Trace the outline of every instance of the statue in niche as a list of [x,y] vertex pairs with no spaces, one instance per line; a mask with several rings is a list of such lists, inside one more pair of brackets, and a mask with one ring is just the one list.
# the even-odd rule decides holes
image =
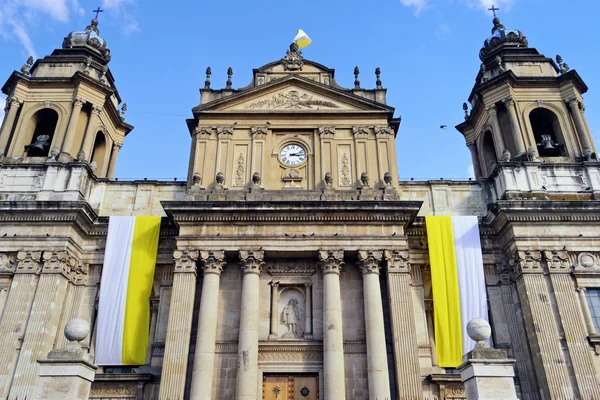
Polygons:
[[288,303],[284,308],[281,315],[282,323],[287,327],[288,331],[282,335],[282,338],[298,338],[302,337],[303,333],[302,325],[301,320],[301,311],[298,305],[298,300],[294,299],[290,299]]

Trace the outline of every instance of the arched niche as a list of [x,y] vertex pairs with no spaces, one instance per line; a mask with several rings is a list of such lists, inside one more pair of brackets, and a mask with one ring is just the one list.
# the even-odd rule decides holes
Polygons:
[[103,171],[105,161],[108,149],[107,141],[105,135],[102,131],[97,131],[91,155],[90,161],[91,163],[95,162],[97,166],[97,171]]
[[559,120],[556,114],[549,109],[540,107],[532,110],[529,114],[529,120],[538,152],[541,157],[552,157],[565,156],[565,140]]
[[27,157],[46,157],[49,155],[51,146],[57,127],[59,116],[57,112],[50,108],[44,108],[34,113],[31,117],[26,134],[24,151]]
[[491,175],[491,174],[498,163],[498,160],[491,130],[486,130],[481,136],[479,140],[479,144],[480,164],[482,172],[487,176]]
[[287,287],[280,291],[279,298],[278,333],[280,339],[300,339],[304,336],[306,312],[305,307],[305,295],[303,291],[296,287]]

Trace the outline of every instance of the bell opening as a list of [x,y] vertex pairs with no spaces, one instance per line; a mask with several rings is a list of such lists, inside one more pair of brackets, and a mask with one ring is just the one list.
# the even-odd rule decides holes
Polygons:
[[529,117],[538,151],[539,155],[542,157],[557,157],[564,156],[564,141],[557,116],[550,110],[543,108],[537,108],[530,113]]
[[25,146],[26,156],[29,157],[47,157],[49,154],[52,141],[58,120],[58,114],[53,109],[43,109],[34,114],[32,121],[34,127],[30,144]]

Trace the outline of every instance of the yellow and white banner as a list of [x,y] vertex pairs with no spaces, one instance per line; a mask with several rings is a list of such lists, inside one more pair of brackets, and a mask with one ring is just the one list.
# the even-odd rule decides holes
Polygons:
[[431,272],[436,346],[439,367],[456,367],[462,363],[462,355],[473,349],[475,342],[470,339],[466,332],[466,326],[473,317],[488,320],[488,309],[478,221],[476,216],[427,216],[426,222]]
[[296,35],[293,40],[298,46],[300,48],[304,48],[311,44],[311,40],[305,32],[301,29],[299,29]]
[[148,343],[150,310],[149,300],[152,288],[157,252],[161,218],[157,217],[110,217],[104,261],[101,280],[97,324],[95,359],[96,365],[144,365]]

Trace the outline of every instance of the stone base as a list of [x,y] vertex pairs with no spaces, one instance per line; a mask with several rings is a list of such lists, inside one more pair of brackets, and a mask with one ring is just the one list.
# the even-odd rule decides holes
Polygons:
[[461,378],[464,384],[466,394],[468,400],[517,400],[516,389],[514,383],[514,365],[515,361],[507,359],[501,360],[485,360],[469,359],[459,367]]
[[86,361],[50,360],[40,360],[39,381],[35,400],[56,400],[60,399],[87,400],[89,397],[91,386],[95,376],[96,366]]

